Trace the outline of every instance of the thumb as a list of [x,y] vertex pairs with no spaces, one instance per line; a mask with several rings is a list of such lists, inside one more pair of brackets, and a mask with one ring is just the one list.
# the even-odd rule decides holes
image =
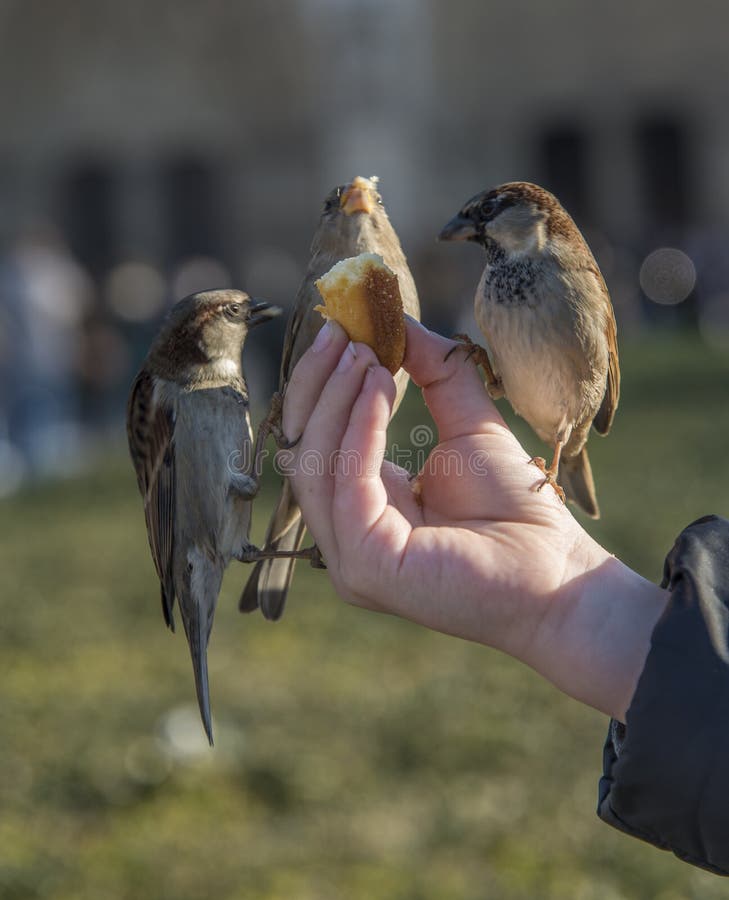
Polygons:
[[466,356],[457,343],[428,330],[423,325],[408,317],[406,321],[407,343],[403,367],[410,375],[415,384],[422,388],[425,401],[438,428],[440,441],[444,442],[465,435],[483,432],[488,425],[507,426],[486,391],[480,371]]

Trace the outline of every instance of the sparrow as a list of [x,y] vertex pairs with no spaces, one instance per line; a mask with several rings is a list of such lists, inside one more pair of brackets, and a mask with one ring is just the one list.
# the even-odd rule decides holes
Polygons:
[[167,626],[174,632],[174,606],[177,599],[192,659],[198,704],[209,743],[213,743],[208,681],[207,648],[224,571],[232,558],[248,561],[257,558],[249,539],[252,501],[259,487],[255,478],[240,470],[239,462],[251,457],[252,438],[248,392],[240,355],[249,330],[279,314],[282,310],[234,289],[196,293],[176,303],[163,323],[132,386],[127,408],[127,433],[130,452],[143,502],[150,549],[160,583],[163,615]]
[[[269,433],[273,433],[279,447],[288,445],[280,424],[283,399],[291,374],[300,358],[310,346],[323,324],[322,316],[313,308],[323,301],[314,283],[338,261],[367,252],[378,253],[397,275],[404,312],[419,320],[420,308],[416,287],[397,235],[389,220],[378,189],[378,178],[357,176],[350,183],[336,187],[327,195],[311,247],[309,265],[296,296],[287,325],[280,369],[279,388],[272,401],[270,415],[258,432],[256,460]],[[275,620],[281,617],[293,575],[295,558],[265,560],[256,565],[242,593],[239,606],[242,612],[250,612],[259,607],[266,619]],[[269,523],[264,543],[264,551],[293,552],[300,547],[305,531],[305,525],[289,481],[284,479],[281,493]],[[401,402],[408,384],[408,375],[402,368],[395,377],[397,390],[393,414]]]
[[[516,413],[525,419],[540,438],[554,450],[549,467],[541,457],[532,458],[546,476],[538,489],[551,483],[564,501],[564,494],[594,519],[600,516],[586,444],[591,425],[601,436],[609,433],[619,400],[620,376],[615,318],[606,283],[586,242],[571,217],[552,194],[537,185],[525,182],[510,182],[476,195],[447,223],[438,236],[441,241],[469,240],[480,244],[486,252],[486,265],[475,295],[475,316],[489,349],[468,342],[468,351],[484,369],[489,392],[494,399],[505,395]],[[562,490],[557,481],[560,465]]]

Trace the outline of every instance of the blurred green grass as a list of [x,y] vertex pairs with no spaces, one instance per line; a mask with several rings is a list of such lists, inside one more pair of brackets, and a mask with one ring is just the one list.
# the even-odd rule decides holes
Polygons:
[[[206,749],[196,710],[190,662],[183,634],[165,631],[131,465],[120,455],[86,478],[37,486],[0,504],[0,672],[0,898],[18,898],[244,898],[456,900],[483,898],[661,898],[722,897],[725,883],[608,828],[594,814],[606,719],[562,696],[532,672],[495,652],[338,603],[324,574],[300,566],[285,618],[275,625],[236,613],[236,600],[247,571],[234,564],[226,576],[209,653],[217,748]],[[664,556],[683,525],[708,511],[729,515],[725,449],[729,442],[729,359],[687,337],[655,337],[623,347],[623,396],[613,432],[606,441],[593,436],[590,449],[604,518],[587,526],[600,541],[648,578],[659,580]],[[411,388],[392,440],[408,447],[412,427],[429,422],[417,390]],[[276,484],[269,479],[255,515],[259,534],[265,523]],[[530,451],[541,448],[524,424],[509,418]]]

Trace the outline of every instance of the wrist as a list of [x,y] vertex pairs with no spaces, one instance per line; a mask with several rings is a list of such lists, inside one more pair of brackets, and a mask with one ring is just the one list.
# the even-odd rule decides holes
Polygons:
[[580,533],[570,557],[563,583],[544,621],[532,665],[567,694],[623,722],[648,655],[652,632],[666,605],[668,592],[645,579],[609,553],[580,528]]

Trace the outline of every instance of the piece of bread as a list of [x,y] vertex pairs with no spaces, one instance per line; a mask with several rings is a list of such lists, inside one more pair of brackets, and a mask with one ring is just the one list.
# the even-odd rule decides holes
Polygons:
[[374,350],[381,364],[394,375],[401,366],[405,352],[405,322],[397,275],[387,267],[380,255],[372,253],[363,253],[356,257],[345,259],[337,263],[323,276],[315,282],[325,304],[315,307],[324,317],[336,320],[345,330],[351,341],[366,343]]

